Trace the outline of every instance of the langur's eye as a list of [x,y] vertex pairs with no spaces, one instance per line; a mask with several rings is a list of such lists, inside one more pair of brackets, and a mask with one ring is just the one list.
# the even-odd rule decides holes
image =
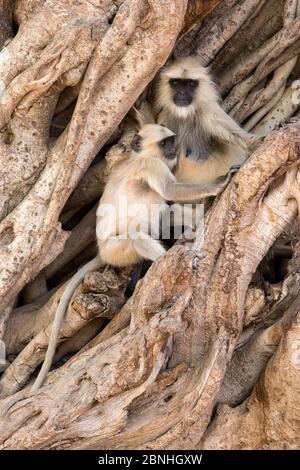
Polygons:
[[179,80],[175,79],[171,79],[170,82],[171,85],[174,86],[178,86],[179,84]]
[[188,86],[190,86],[192,88],[196,88],[198,85],[198,80],[193,80],[191,79],[187,81]]

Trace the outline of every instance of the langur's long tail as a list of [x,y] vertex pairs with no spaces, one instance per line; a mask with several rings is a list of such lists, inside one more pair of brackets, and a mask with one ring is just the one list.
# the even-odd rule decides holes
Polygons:
[[39,373],[32,387],[32,391],[35,391],[39,389],[43,383],[45,378],[49,371],[54,357],[58,340],[60,330],[65,312],[75,290],[85,276],[87,274],[100,268],[104,264],[98,256],[87,263],[72,277],[61,298],[57,309],[55,315],[48,346],[43,364]]

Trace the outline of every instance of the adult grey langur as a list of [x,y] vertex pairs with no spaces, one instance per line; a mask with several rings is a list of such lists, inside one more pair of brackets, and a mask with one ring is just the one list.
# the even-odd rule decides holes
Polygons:
[[231,166],[240,166],[250,153],[250,149],[255,143],[255,137],[245,131],[229,116],[225,112],[220,105],[218,95],[207,68],[201,66],[198,57],[183,57],[170,63],[162,69],[154,87],[152,109],[156,117],[156,122],[169,128],[178,136],[180,147],[180,155],[175,174],[178,181],[188,183],[207,183],[213,181],[219,176],[227,174]]
[[[43,365],[33,386],[32,390],[37,390],[42,384],[51,366],[55,352],[62,322],[65,312],[76,288],[88,272],[94,271],[107,264],[118,267],[133,265],[143,259],[154,260],[167,251],[159,240],[160,222],[160,217],[145,217],[153,207],[162,214],[168,207],[165,201],[197,201],[206,196],[217,195],[228,182],[231,174],[221,178],[209,184],[191,184],[177,183],[176,178],[172,172],[177,162],[177,145],[174,132],[165,127],[155,124],[146,124],[133,137],[128,158],[115,165],[110,174],[97,210],[97,231],[98,256],[87,263],[72,277],[61,298],[55,315],[48,347]],[[138,237],[132,235],[137,227],[142,227]],[[141,203],[146,210],[142,215],[140,211]],[[128,212],[124,212],[124,201],[126,201]],[[135,209],[138,200],[140,208]]]

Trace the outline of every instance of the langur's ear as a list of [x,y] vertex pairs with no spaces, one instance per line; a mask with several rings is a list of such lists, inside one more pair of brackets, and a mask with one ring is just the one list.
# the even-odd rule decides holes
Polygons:
[[142,102],[139,109],[133,107],[134,117],[140,129],[145,125],[148,124],[155,124],[155,118],[150,106],[145,100],[144,102]]
[[142,138],[139,134],[135,134],[131,142],[131,146],[132,150],[136,152],[137,153],[141,152],[142,148]]

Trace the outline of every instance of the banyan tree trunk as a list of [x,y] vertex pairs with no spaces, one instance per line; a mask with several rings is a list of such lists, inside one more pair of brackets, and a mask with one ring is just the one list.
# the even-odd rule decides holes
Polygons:
[[[0,368],[0,449],[297,449],[300,444],[300,251],[298,215],[300,202],[300,132],[299,107],[300,0],[80,0],[0,0],[0,338]],[[95,255],[95,205],[103,190],[109,166],[103,156],[118,153],[123,118],[171,54],[177,56],[196,53],[211,70],[224,100],[224,109],[242,125],[263,139],[261,143],[205,214],[204,231],[199,229],[192,244],[182,240],[154,263],[128,300],[124,295],[131,270],[109,268],[89,274],[75,292],[62,326],[54,367],[40,391],[33,393],[30,386],[45,355],[53,317],[67,280],[81,264]]]

